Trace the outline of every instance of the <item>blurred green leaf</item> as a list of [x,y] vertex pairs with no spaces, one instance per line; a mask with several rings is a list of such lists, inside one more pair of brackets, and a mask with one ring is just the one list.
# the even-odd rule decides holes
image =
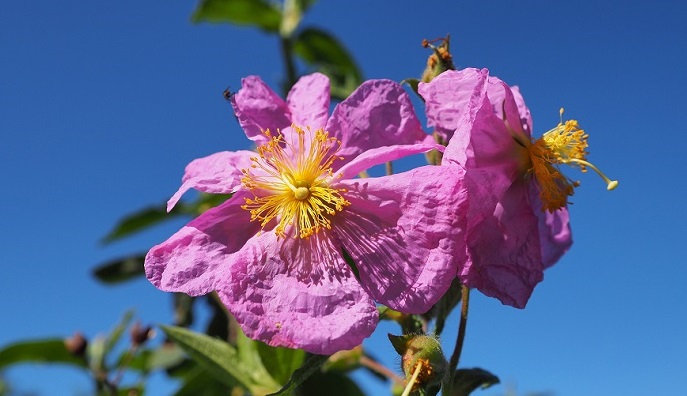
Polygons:
[[144,266],[145,254],[136,254],[134,255],[113,260],[99,266],[94,269],[93,274],[96,279],[107,284],[115,284],[127,281],[145,275]]
[[82,357],[78,357],[73,355],[67,350],[63,339],[45,339],[20,342],[10,344],[0,350],[0,368],[20,363],[47,363],[66,364],[84,368],[88,367],[87,361]]
[[133,318],[133,311],[130,310],[125,313],[120,321],[108,336],[106,342],[104,352],[105,356],[112,350],[119,341],[124,332],[127,328],[131,322]]
[[183,349],[187,352],[189,356],[216,378],[230,386],[241,385],[254,395],[264,395],[278,388],[278,384],[274,383],[268,375],[269,382],[260,376],[261,382],[256,382],[253,371],[252,362],[244,362],[240,358],[237,350],[224,341],[217,339],[179,327],[167,326],[161,326],[162,330]]
[[[133,359],[128,364],[126,368],[143,372],[149,372],[155,370],[165,370],[177,366],[183,362],[186,356],[183,350],[177,345],[171,342],[167,342],[154,349],[148,349],[139,351]],[[120,361],[126,358],[126,351],[120,357]]]
[[331,85],[332,97],[342,99],[346,97],[362,83],[362,74],[346,48],[334,37],[325,31],[315,28],[308,28],[301,31],[294,40],[293,48],[294,52],[308,64],[315,67],[319,71],[330,77]]
[[351,378],[340,372],[331,371],[317,373],[308,378],[301,386],[298,391],[300,396],[318,396],[323,394],[323,389],[326,389],[326,396],[363,396],[365,395],[359,387]]
[[312,375],[319,371],[322,366],[330,356],[320,355],[310,355],[299,369],[294,372],[288,382],[277,392],[269,395],[269,396],[288,395],[292,395],[299,386]]
[[469,396],[474,390],[481,389],[485,389],[500,382],[499,378],[487,371],[480,368],[472,368],[470,369],[458,369],[454,375],[450,390],[444,390],[444,394],[447,396]]
[[280,9],[273,3],[263,0],[201,0],[191,19],[194,23],[204,22],[219,23],[227,23],[246,26],[255,26],[269,32],[278,32],[282,18]]
[[181,216],[196,216],[209,209],[222,203],[232,196],[232,194],[207,194],[201,193],[195,201],[190,203],[184,202],[180,202],[169,212],[167,212],[167,204],[165,203],[148,207],[127,215],[120,220],[110,232],[110,233],[103,238],[102,243],[109,243],[131,235],[158,224]]
[[169,213],[167,212],[166,203],[154,206],[143,209],[123,217],[115,226],[113,230],[103,238],[102,243],[109,243],[127,236],[167,220],[170,220],[183,213],[180,209],[174,209]]
[[200,395],[205,396],[224,396],[231,395],[231,388],[224,383],[218,380],[199,366],[187,375],[181,386],[174,395],[177,396],[196,396]]
[[261,342],[255,341],[257,351],[266,370],[280,385],[285,385],[289,380],[294,371],[303,365],[306,355],[304,351],[299,349],[293,349],[282,347],[273,347]]

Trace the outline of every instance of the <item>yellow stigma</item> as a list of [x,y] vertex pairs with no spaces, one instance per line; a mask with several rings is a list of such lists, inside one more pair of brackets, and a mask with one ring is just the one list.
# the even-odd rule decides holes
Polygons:
[[242,184],[254,193],[254,199],[246,198],[242,208],[251,212],[251,221],[259,220],[263,228],[275,218],[278,222],[274,230],[278,237],[286,237],[287,226],[296,226],[296,234],[301,238],[307,238],[324,228],[331,229],[331,217],[350,203],[340,194],[346,190],[329,186],[335,178],[331,166],[337,158],[336,154],[341,144],[336,138],[332,138],[322,129],[313,131],[292,125],[291,141],[287,141],[279,131],[276,137],[268,130],[263,133],[269,138],[268,142],[257,148],[258,157],[253,157],[251,168],[243,170]]
[[[612,190],[617,187],[619,181],[610,179],[595,166],[586,160],[588,143],[587,142],[588,135],[580,128],[576,120],[570,120],[563,122],[562,117],[564,109],[560,109],[561,120],[557,126],[543,134],[541,138],[525,146],[527,150],[530,167],[527,171],[534,176],[539,187],[541,200],[543,204],[543,209],[552,212],[565,206],[568,202],[568,197],[573,195],[575,187],[579,186],[579,182],[573,181],[561,173],[557,165],[564,164],[578,167],[583,172],[590,168],[600,175],[607,184],[607,189]],[[515,139],[521,144],[522,139]]]

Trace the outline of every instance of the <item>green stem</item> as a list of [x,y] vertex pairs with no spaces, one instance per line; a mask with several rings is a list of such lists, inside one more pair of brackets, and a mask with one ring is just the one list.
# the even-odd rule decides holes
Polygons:
[[461,315],[458,332],[455,348],[449,363],[449,372],[452,378],[457,368],[463,346],[465,335],[468,316],[469,300],[469,294],[470,290],[466,285],[461,285],[462,302],[461,311]]
[[285,95],[296,82],[297,76],[293,54],[293,47],[291,37],[280,37],[281,50],[284,61],[286,76],[284,90]]

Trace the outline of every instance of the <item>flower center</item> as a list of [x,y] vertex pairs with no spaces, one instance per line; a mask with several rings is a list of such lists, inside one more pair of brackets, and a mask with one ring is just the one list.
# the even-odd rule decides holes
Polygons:
[[579,182],[572,180],[561,173],[558,165],[565,164],[578,168],[585,173],[589,167],[596,172],[607,184],[607,190],[614,190],[618,185],[618,180],[611,180],[595,166],[586,160],[588,143],[587,142],[588,135],[580,128],[576,120],[561,121],[564,109],[560,109],[561,120],[557,126],[543,134],[540,138],[533,142],[525,141],[516,137],[516,141],[526,149],[527,157],[525,161],[529,166],[526,174],[533,175],[538,185],[543,206],[542,210],[552,212],[565,206],[568,202],[568,197],[574,194],[574,188],[579,186]]
[[250,212],[252,221],[259,220],[263,228],[273,219],[279,220],[274,232],[279,237],[286,237],[287,226],[296,226],[299,238],[307,238],[324,228],[331,229],[331,217],[350,204],[341,194],[345,189],[330,187],[331,182],[336,178],[331,169],[334,160],[341,158],[335,155],[342,143],[335,138],[331,137],[322,129],[313,131],[292,125],[291,138],[288,142],[280,132],[274,137],[269,130],[264,132],[270,141],[257,148],[259,156],[251,158],[252,162],[251,168],[242,170],[244,175],[241,181],[254,194],[254,198],[246,198],[242,208]]

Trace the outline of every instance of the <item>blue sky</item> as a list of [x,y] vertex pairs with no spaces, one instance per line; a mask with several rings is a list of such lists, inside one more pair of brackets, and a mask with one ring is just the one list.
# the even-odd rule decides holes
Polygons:
[[[428,54],[419,41],[451,33],[454,58],[459,67],[485,67],[510,84],[519,85],[534,118],[535,135],[556,125],[560,106],[590,134],[590,159],[621,184],[611,193],[594,174],[568,174],[582,181],[571,206],[574,246],[556,266],[548,270],[525,310],[517,310],[474,292],[462,367],[480,366],[498,374],[504,384],[476,394],[495,396],[510,392],[550,391],[556,395],[677,394],[685,391],[687,340],[687,267],[684,257],[683,163],[686,144],[683,91],[687,88],[685,44],[687,6],[676,1],[654,4],[620,1],[439,2],[432,7],[415,2],[317,3],[303,23],[328,29],[347,45],[367,78],[402,79],[420,75]],[[222,25],[191,25],[194,2],[141,1],[91,2],[37,0],[6,3],[0,16],[0,204],[3,210],[0,244],[1,344],[23,339],[67,336],[79,329],[91,337],[109,330],[124,311],[132,307],[145,322],[171,322],[170,298],[143,280],[109,288],[96,283],[89,272],[98,263],[147,248],[165,239],[182,224],[175,221],[110,246],[99,242],[122,215],[164,200],[176,190],[186,162],[217,151],[249,147],[221,94],[226,87],[239,87],[241,77],[256,73],[276,88],[283,73],[277,40],[256,30]],[[4,373],[17,389],[42,394],[89,394],[91,385],[86,375],[62,368],[23,366]],[[369,347],[391,365],[397,364],[384,329],[367,342]],[[457,318],[451,318],[443,343],[452,350]],[[150,395],[167,394],[170,386],[162,383]],[[369,391],[381,391],[364,376]]]

